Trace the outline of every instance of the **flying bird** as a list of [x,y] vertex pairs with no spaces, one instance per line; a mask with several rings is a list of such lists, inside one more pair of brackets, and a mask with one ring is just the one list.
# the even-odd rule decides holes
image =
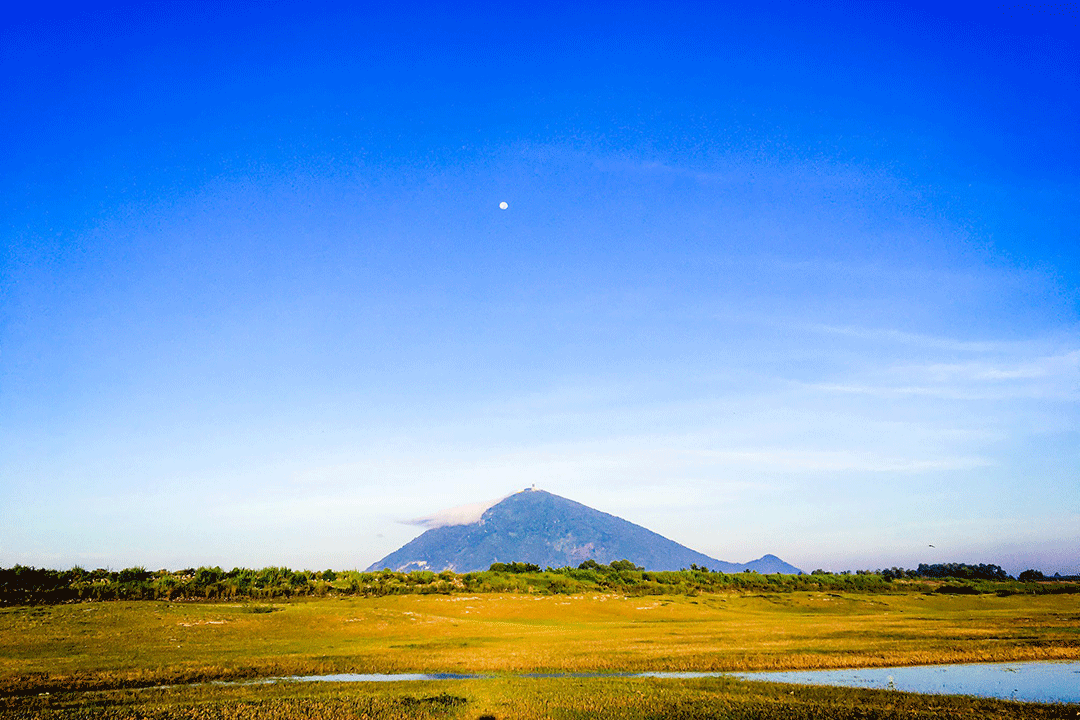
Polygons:
[[930,544],[929,547],[933,548],[936,547],[932,544]]

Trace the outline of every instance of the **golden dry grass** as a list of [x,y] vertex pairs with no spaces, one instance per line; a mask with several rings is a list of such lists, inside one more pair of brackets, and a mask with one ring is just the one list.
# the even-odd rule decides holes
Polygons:
[[503,678],[488,680],[371,684],[298,683],[267,685],[207,685],[0,698],[0,717],[27,720],[58,720],[98,718],[121,720],[327,720],[352,717],[359,720],[444,719],[585,720],[709,720],[838,720],[855,719],[910,720],[945,717],[956,720],[1076,718],[1076,706],[1034,704],[973,698],[926,696],[887,691],[738,682],[732,679],[670,680],[617,678]]
[[220,603],[114,602],[0,609],[0,693],[24,689],[119,687],[213,679],[344,672],[401,672],[408,671],[510,673],[538,671],[733,670],[846,667],[1080,657],[1080,598],[1074,595],[1036,596],[863,595],[800,592],[771,595],[714,594],[630,598],[601,594],[582,596],[416,595],[369,598],[308,599],[260,606]]

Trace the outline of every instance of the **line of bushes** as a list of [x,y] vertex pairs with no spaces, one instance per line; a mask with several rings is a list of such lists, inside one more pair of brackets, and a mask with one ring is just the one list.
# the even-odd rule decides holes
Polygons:
[[338,574],[333,571],[295,571],[282,567],[270,567],[257,570],[242,568],[225,571],[218,567],[203,567],[172,571],[165,570],[149,571],[139,566],[112,572],[104,569],[87,570],[77,566],[69,570],[55,570],[17,565],[11,568],[0,568],[0,605],[35,604],[87,600],[274,598],[329,592]]
[[488,571],[464,573],[421,571],[408,572],[296,571],[279,566],[259,569],[207,567],[152,571],[138,566],[118,571],[82,569],[58,570],[20,566],[0,569],[0,605],[25,605],[94,600],[204,600],[261,599],[337,595],[376,596],[403,594],[500,593],[572,594],[594,592],[614,592],[633,596],[725,592],[764,592],[821,591],[866,593],[931,592],[962,594],[1069,593],[1080,592],[1080,578],[1043,578],[1041,574],[1013,579],[996,566],[953,564],[906,569],[829,573],[819,570],[807,575],[762,574],[751,572],[727,574],[696,566],[678,571],[647,571],[625,559],[605,565],[589,559],[577,567],[545,568],[530,563],[495,563]]

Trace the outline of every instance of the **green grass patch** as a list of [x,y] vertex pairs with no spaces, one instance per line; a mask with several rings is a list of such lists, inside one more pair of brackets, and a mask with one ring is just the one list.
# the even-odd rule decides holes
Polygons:
[[959,720],[992,718],[1041,719],[1077,717],[1075,706],[1033,704],[948,696],[926,696],[879,690],[795,686],[717,678],[703,680],[520,678],[490,680],[400,683],[364,686],[329,683],[294,683],[271,685],[211,686],[59,694],[0,698],[0,716],[29,720],[54,720],[104,717],[117,719],[196,720],[211,718],[288,720],[346,718],[395,720],[399,718],[529,720],[552,718],[560,720],[678,720],[697,719],[816,720],[879,719],[898,720],[947,717]]
[[599,593],[573,596],[487,595],[472,596],[408,595],[379,597],[307,598],[271,603],[120,601],[0,609],[0,694],[135,687],[211,680],[355,672],[444,672],[477,673],[754,670],[855,667],[1019,660],[1072,659],[1080,658],[1080,618],[1073,596],[906,594],[897,595],[793,592],[781,596],[737,593],[635,597]]

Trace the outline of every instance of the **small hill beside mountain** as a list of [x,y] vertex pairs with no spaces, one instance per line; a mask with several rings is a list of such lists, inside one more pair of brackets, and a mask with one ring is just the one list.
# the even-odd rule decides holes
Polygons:
[[368,568],[372,571],[386,568],[399,571],[424,570],[466,572],[486,570],[494,563],[524,562],[543,567],[575,567],[589,558],[605,565],[624,558],[649,570],[675,570],[697,566],[727,573],[749,570],[764,573],[800,574],[801,570],[770,554],[748,563],[732,563],[709,557],[626,520],[545,491],[530,489],[511,495],[483,511],[478,520],[434,527]]

